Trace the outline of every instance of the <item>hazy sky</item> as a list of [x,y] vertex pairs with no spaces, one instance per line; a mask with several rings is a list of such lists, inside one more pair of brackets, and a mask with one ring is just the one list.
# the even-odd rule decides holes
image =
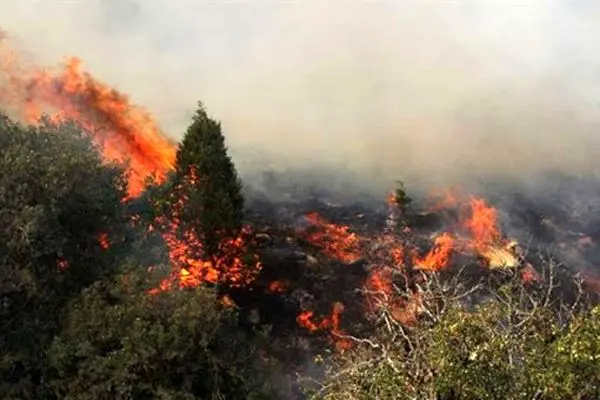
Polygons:
[[222,121],[230,144],[242,157],[246,148],[257,147],[282,159],[284,164],[328,162],[345,165],[380,182],[406,177],[415,180],[425,176],[441,178],[502,172],[518,176],[556,168],[569,172],[592,171],[600,154],[599,112],[600,24],[600,1],[502,0],[288,1],[112,0],[0,0],[0,26],[24,49],[44,63],[54,64],[70,54],[82,58],[89,71],[126,92],[156,115],[169,136],[180,137],[197,100],[203,100],[212,114]]

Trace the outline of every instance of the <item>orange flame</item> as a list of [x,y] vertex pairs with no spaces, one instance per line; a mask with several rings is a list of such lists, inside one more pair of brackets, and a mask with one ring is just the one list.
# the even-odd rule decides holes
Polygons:
[[340,302],[335,302],[332,307],[332,311],[330,316],[322,319],[319,323],[313,321],[314,317],[314,311],[305,311],[299,314],[297,318],[297,323],[302,327],[314,333],[320,331],[329,330],[331,340],[334,342],[337,349],[342,351],[351,347],[352,343],[346,336],[341,327],[341,316],[345,309],[344,305]]
[[393,206],[397,205],[397,200],[396,193],[393,191],[392,191],[387,195],[386,200],[388,206]]
[[[186,206],[188,199],[180,190],[182,185],[171,194],[177,199],[168,219],[164,217],[160,217],[155,221],[156,227],[160,231],[167,246],[173,274],[163,282],[151,293],[155,293],[173,288],[196,287],[204,283],[224,283],[231,287],[239,287],[249,285],[254,279],[262,267],[257,255],[250,255],[252,259],[250,263],[242,261],[242,257],[248,255],[247,245],[251,234],[249,227],[244,226],[238,236],[231,238],[224,238],[219,245],[219,253],[223,257],[209,259],[205,257],[201,239],[192,231],[181,227],[180,218],[181,212]],[[197,178],[193,172],[188,178],[188,183],[194,184]]]
[[330,223],[321,217],[316,213],[309,213],[306,217],[318,230],[307,235],[307,239],[310,243],[320,248],[325,255],[333,259],[346,263],[351,263],[356,261],[361,258],[362,254],[359,246],[360,242],[358,235],[349,231],[349,226],[340,226]]
[[392,271],[388,268],[379,268],[375,267],[368,276],[365,284],[367,308],[369,312],[373,313],[382,307],[390,303],[393,293]]
[[268,292],[273,294],[278,293],[282,293],[286,291],[287,287],[287,286],[284,282],[278,281],[274,281],[269,284],[268,288]]
[[[163,182],[174,165],[176,153],[176,145],[166,138],[150,114],[142,108],[131,103],[128,97],[82,70],[80,60],[76,58],[67,59],[61,70],[28,70],[19,65],[15,52],[9,50],[5,42],[0,41],[1,49],[7,57],[3,59],[1,72],[8,78],[0,93],[0,99],[17,105],[23,117],[30,122],[37,122],[43,110],[52,110],[51,121],[59,122],[67,118],[77,121],[90,135],[95,144],[100,148],[105,160],[126,163],[128,182],[128,195],[133,198],[142,192],[148,178],[154,176],[158,183]],[[245,266],[241,259],[244,254],[245,239],[249,234],[247,227],[237,238],[224,240],[221,246],[226,259],[212,260],[203,260],[201,241],[190,232],[179,233],[179,210],[185,206],[187,199],[180,199],[179,208],[169,221],[159,219],[151,229],[159,228],[168,248],[174,276],[162,282],[154,292],[165,290],[174,285],[181,287],[196,286],[203,282],[227,281],[230,285],[241,285],[248,280]],[[99,245],[106,250],[111,244],[105,233],[98,236]],[[256,258],[252,272],[260,269],[260,264]]]
[[533,267],[533,266],[528,263],[525,266],[520,272],[520,275],[522,282],[528,284],[528,283],[539,282],[541,278],[540,276],[537,272]]
[[428,271],[438,271],[446,267],[450,261],[450,256],[454,248],[455,242],[454,238],[448,233],[444,233],[434,239],[434,247],[423,257],[414,257],[413,262],[416,269]]
[[18,103],[23,117],[30,122],[37,122],[44,109],[57,113],[50,119],[56,123],[67,118],[76,120],[91,136],[93,140],[101,149],[106,160],[128,163],[127,172],[130,196],[135,197],[144,189],[146,179],[154,175],[158,182],[162,182],[174,164],[176,151],[174,143],[166,138],[148,112],[130,102],[129,98],[81,69],[81,61],[76,58],[67,59],[61,72],[42,70],[27,72],[19,66],[14,52],[8,51],[9,58],[2,63],[2,72],[8,76],[8,81],[0,93],[0,100],[12,103]]
[[490,206],[482,199],[471,197],[469,202],[470,214],[462,223],[463,227],[469,231],[473,239],[469,246],[474,250],[482,252],[499,243],[501,239],[501,235],[498,229],[497,216],[496,210]]

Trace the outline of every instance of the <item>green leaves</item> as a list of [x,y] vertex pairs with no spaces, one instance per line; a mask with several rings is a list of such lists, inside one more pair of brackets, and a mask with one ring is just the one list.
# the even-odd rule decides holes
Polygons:
[[198,108],[177,153],[175,184],[181,191],[180,196],[187,197],[187,203],[181,214],[182,225],[186,228],[191,229],[202,239],[204,249],[208,258],[222,256],[219,252],[219,245],[222,240],[234,237],[240,231],[243,215],[244,199],[241,192],[242,186],[232,161],[228,154],[220,124],[209,117],[201,103],[199,103]]
[[222,306],[214,292],[206,288],[161,293],[152,297],[139,288],[146,280],[140,269],[138,273],[123,275],[114,282],[98,283],[86,291],[82,298],[72,304],[62,333],[50,349],[51,365],[58,378],[53,384],[58,398],[75,399],[85,398],[91,393],[100,399],[161,398],[213,398],[218,395],[230,399],[245,398],[252,391],[260,391],[263,384],[258,378],[260,374],[249,361],[260,360],[255,355],[256,342],[237,328],[237,317],[233,310]]
[[0,300],[3,305],[0,309],[0,319],[3,323],[0,333],[0,353],[10,355],[0,360],[0,380],[5,384],[22,385],[23,392],[35,393],[36,387],[44,388],[39,381],[43,350],[57,329],[58,319],[66,302],[78,294],[80,290],[103,276],[110,275],[119,245],[106,251],[98,244],[98,235],[102,233],[110,236],[114,243],[118,243],[126,224],[121,201],[125,193],[125,182],[120,169],[114,165],[106,165],[86,134],[74,123],[53,124],[43,120],[40,126],[22,126],[0,115]]
[[[570,281],[547,282],[536,288],[515,280],[485,287],[486,301],[471,309],[455,299],[462,297],[459,293],[448,295],[446,286],[455,287],[453,281],[440,285],[433,283],[421,295],[429,312],[421,318],[420,323],[410,330],[394,325],[387,325],[370,337],[369,342],[378,346],[356,344],[356,348],[345,354],[333,357],[321,392],[311,398],[320,399],[415,399],[519,399],[526,398],[559,399],[595,399],[600,395],[600,307],[590,308],[584,296],[571,303],[561,296],[545,297],[556,287],[576,287],[570,294],[575,295],[577,285]],[[559,275],[554,266],[546,266],[553,277]],[[439,309],[440,300],[445,305]]]

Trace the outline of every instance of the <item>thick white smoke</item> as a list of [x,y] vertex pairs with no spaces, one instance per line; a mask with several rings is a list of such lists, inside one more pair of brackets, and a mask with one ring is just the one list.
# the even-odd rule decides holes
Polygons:
[[405,178],[409,183],[466,180],[500,174],[509,178],[526,178],[556,170],[566,173],[594,173],[600,152],[598,71],[600,67],[600,3],[593,1],[526,0],[429,1],[425,0],[345,1],[306,0],[302,1],[101,0],[69,1],[41,0],[0,0],[0,25],[20,48],[32,54],[42,63],[54,64],[70,54],[80,57],[91,72],[133,96],[133,100],[152,110],[171,137],[181,137],[197,99],[204,101],[211,113],[222,121],[239,166],[244,170],[253,154],[263,152],[280,168],[326,164],[355,175],[368,189],[387,185],[396,178]]

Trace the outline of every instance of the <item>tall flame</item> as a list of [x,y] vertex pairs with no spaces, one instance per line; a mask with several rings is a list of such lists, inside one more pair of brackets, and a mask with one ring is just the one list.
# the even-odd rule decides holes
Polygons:
[[413,261],[416,269],[431,271],[437,271],[446,267],[450,261],[450,255],[454,249],[455,241],[453,237],[448,233],[444,233],[434,239],[434,246],[423,258],[416,256]]
[[485,200],[479,198],[471,197],[468,204],[468,212],[469,214],[463,222],[463,227],[469,231],[472,237],[471,247],[476,251],[483,252],[494,246],[499,244],[501,237],[500,232],[498,228],[497,213],[495,209],[487,204]]
[[147,178],[154,176],[158,182],[162,182],[175,163],[176,145],[164,135],[153,118],[147,111],[131,102],[127,96],[97,79],[82,69],[82,62],[76,58],[68,58],[60,70],[49,70],[39,69],[27,70],[20,65],[15,53],[7,49],[7,44],[1,41],[3,59],[1,71],[6,79],[0,80],[0,101],[12,104],[18,108],[21,117],[30,122],[37,122],[44,111],[53,114],[53,119],[58,120],[66,118],[75,120],[91,134],[93,140],[100,148],[105,158],[110,161],[128,162],[127,171],[130,197],[137,196],[143,190]]

